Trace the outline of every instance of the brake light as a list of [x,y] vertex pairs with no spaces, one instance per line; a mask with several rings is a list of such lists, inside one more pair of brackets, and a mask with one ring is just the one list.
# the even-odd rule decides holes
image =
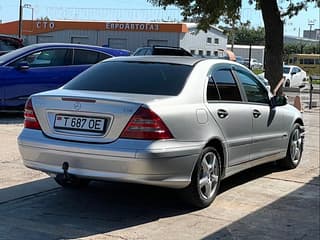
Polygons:
[[27,128],[32,129],[36,129],[41,130],[40,124],[39,123],[36,117],[33,107],[31,98],[29,98],[26,103],[25,105],[24,114],[24,127]]
[[120,136],[122,138],[137,139],[152,140],[169,139],[173,138],[172,134],[164,123],[158,115],[149,109],[144,107],[140,107],[137,111],[132,117]]

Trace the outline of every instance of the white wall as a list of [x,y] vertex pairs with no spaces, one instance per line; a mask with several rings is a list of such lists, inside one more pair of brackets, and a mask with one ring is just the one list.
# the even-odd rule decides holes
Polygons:
[[[225,51],[227,44],[227,36],[226,36],[220,31],[214,28],[212,28],[206,32],[202,31],[197,32],[197,30],[194,26],[193,28],[189,28],[189,32],[187,33],[181,33],[180,36],[180,47],[182,47],[191,52],[191,51],[195,51],[195,55],[200,55],[198,51],[202,51],[204,56],[207,56],[207,51],[209,51],[211,56],[215,54],[213,53],[219,49],[224,49]],[[215,43],[215,39],[219,39],[219,43]],[[211,38],[211,43],[208,43],[208,38]]]

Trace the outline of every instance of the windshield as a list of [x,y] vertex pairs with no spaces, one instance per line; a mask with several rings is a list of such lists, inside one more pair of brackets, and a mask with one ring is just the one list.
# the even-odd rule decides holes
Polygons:
[[288,74],[290,71],[290,67],[283,67],[283,72],[284,74]]
[[140,94],[165,95],[178,95],[182,89],[188,76],[192,69],[192,66],[178,64],[147,62],[106,61],[95,65],[75,78],[64,86],[64,89],[97,91],[116,92]]

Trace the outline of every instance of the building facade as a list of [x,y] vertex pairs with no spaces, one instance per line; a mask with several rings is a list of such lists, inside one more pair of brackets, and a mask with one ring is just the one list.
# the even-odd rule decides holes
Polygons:
[[307,38],[316,40],[320,40],[320,29],[317,29],[313,30],[304,30],[303,33],[303,38]]
[[[40,21],[24,20],[22,24],[23,32],[22,30],[24,43],[27,45],[35,43],[54,42],[80,43],[84,44],[105,46],[133,51],[139,47],[156,45],[182,47],[196,55],[200,55],[209,56],[218,54],[219,49],[226,49],[227,37],[221,30],[213,26],[206,32],[202,31],[197,31],[196,24],[192,23],[142,22],[91,22],[69,21]],[[0,24],[0,34],[17,35],[18,29],[18,20],[11,22]]]

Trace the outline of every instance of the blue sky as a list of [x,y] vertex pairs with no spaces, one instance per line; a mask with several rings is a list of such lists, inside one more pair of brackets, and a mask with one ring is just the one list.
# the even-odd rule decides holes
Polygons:
[[[155,21],[167,20],[172,21],[181,19],[179,10],[174,7],[169,7],[168,11],[164,11],[160,8],[155,7],[145,0],[78,0],[23,0],[23,4],[29,4],[33,7],[35,19],[36,18],[47,16],[51,19],[58,20],[68,19],[69,20],[97,20],[104,21],[108,20],[135,21],[144,21],[157,20]],[[319,8],[315,8],[311,4],[307,11],[303,10],[296,16],[291,19],[286,21],[285,30],[285,34],[289,35],[298,36],[300,27],[300,35],[302,36],[303,30],[309,29],[308,22],[313,20],[315,24],[311,28],[320,28],[320,15]],[[0,0],[0,19],[3,22],[13,21],[18,19],[18,14],[19,0]],[[254,10],[253,6],[249,6],[247,0],[243,0],[242,20],[250,20],[253,26],[263,26],[263,23],[260,11]],[[24,19],[32,19],[32,10],[24,8]],[[126,9],[134,9],[132,10],[124,10]]]

